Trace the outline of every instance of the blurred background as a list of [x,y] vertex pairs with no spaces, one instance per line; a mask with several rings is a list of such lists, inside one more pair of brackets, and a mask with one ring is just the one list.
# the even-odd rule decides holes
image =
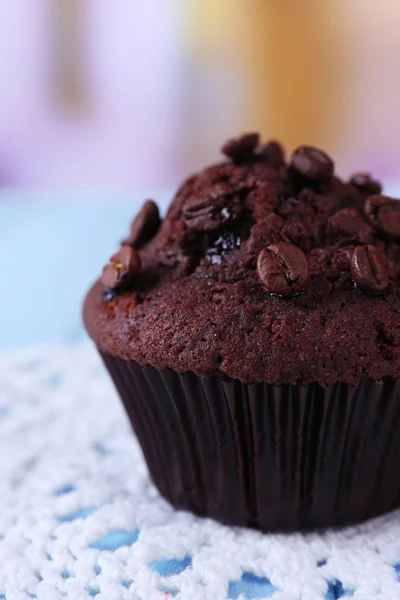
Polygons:
[[0,300],[0,348],[40,342],[82,339],[80,304],[84,291],[127,230],[129,221],[144,198],[153,196],[164,208],[183,176],[218,158],[220,145],[229,136],[247,130],[260,130],[264,138],[279,137],[289,151],[303,142],[323,147],[336,158],[337,171],[345,176],[357,169],[370,170],[385,182],[388,192],[398,189],[400,145],[400,2],[396,0],[254,0],[118,0],[35,0],[1,0],[0,7],[0,270],[2,277]]

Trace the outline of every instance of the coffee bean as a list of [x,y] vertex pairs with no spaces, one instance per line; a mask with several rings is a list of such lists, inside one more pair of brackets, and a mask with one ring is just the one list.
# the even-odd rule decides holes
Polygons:
[[190,229],[197,231],[209,231],[217,229],[236,216],[232,211],[231,206],[233,195],[231,190],[228,186],[220,184],[216,184],[205,191],[204,195],[194,196],[188,199],[182,210],[186,224]]
[[307,259],[303,251],[298,247],[286,242],[282,242],[273,244],[263,249],[258,256],[257,265],[257,269],[260,280],[267,291],[276,295],[286,297],[293,297],[304,289],[309,282],[310,276]]
[[140,273],[141,263],[140,257],[136,250],[130,246],[125,245],[119,251],[110,258],[110,260],[103,270],[101,281],[104,287],[108,290],[120,290],[126,288],[137,276]]
[[334,162],[326,153],[316,148],[308,146],[302,146],[295,150],[292,156],[290,164],[291,169],[304,178],[308,180],[319,182],[324,182],[328,181],[332,178],[334,170]]
[[383,195],[374,195],[367,198],[364,205],[364,210],[366,217],[375,228],[389,235],[400,236],[400,201]]
[[375,292],[383,291],[388,286],[389,280],[384,258],[381,252],[374,246],[368,245],[366,246],[357,246],[352,256],[350,265],[353,278],[357,285],[362,289],[366,291]]
[[258,156],[264,161],[272,168],[278,168],[284,165],[285,161],[285,157],[283,148],[278,142],[274,141],[270,141],[261,147],[257,153]]
[[222,153],[235,162],[240,163],[251,159],[259,142],[259,133],[247,133],[249,134],[244,134],[236,138],[229,139],[221,148]]
[[350,178],[349,183],[354,186],[357,187],[360,192],[369,195],[376,194],[380,194],[382,190],[382,185],[379,181],[372,178],[369,173],[361,172],[356,173]]
[[147,200],[143,205],[140,211],[131,223],[130,234],[128,238],[122,242],[122,245],[129,245],[136,249],[140,248],[144,245],[154,236],[158,229],[161,221],[157,204],[151,200]]

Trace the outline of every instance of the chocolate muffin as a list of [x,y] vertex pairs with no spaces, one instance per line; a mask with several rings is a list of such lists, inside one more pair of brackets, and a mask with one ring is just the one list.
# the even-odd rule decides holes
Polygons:
[[152,477],[160,492],[175,506],[231,524],[281,530],[333,526],[365,519],[400,506],[400,479],[396,462],[400,452],[400,292],[399,287],[400,245],[400,202],[383,195],[380,183],[362,171],[345,183],[335,175],[333,160],[322,150],[306,146],[298,148],[287,162],[281,147],[275,140],[261,146],[258,134],[248,134],[228,141],[221,149],[227,159],[189,178],[177,192],[162,222],[155,202],[148,200],[132,223],[130,234],[105,267],[102,276],[88,292],[84,307],[84,322],[114,381],[141,444]]

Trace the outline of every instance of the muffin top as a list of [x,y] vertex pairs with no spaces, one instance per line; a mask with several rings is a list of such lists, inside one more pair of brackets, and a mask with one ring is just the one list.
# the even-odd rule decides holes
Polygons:
[[105,267],[102,276],[89,291],[84,306],[84,319],[87,330],[101,351],[162,369],[171,368],[180,373],[191,371],[202,377],[218,372],[247,383],[264,381],[274,385],[317,382],[326,387],[338,381],[354,384],[366,376],[378,381],[385,376],[400,377],[400,297],[398,284],[400,261],[400,203],[381,194],[381,184],[366,173],[357,173],[346,183],[334,175],[334,162],[325,152],[309,146],[299,147],[286,163],[282,147],[274,141],[261,145],[257,134],[247,134],[227,142],[221,150],[227,159],[189,178],[177,192],[164,219],[160,220],[157,205],[152,201],[146,202],[132,223],[130,234]]

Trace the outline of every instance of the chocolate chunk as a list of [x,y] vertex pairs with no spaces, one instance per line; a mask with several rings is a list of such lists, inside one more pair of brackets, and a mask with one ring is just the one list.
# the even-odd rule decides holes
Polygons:
[[109,302],[110,302],[118,296],[116,295],[118,295],[116,291],[106,287],[103,289],[102,296],[104,301],[108,303]]
[[334,162],[326,153],[316,148],[308,146],[303,146],[296,149],[293,154],[291,159],[290,166],[292,170],[299,174],[304,178],[313,181],[320,182],[324,182],[328,181],[332,178],[334,170]]
[[299,248],[289,243],[282,242],[270,245],[262,250],[258,256],[257,265],[257,269],[260,280],[267,291],[274,294],[285,297],[292,297],[302,291],[308,284],[310,277],[307,259],[303,251]]
[[205,255],[207,260],[208,260],[213,264],[221,264],[224,257],[240,247],[243,241],[240,232],[230,231],[225,231],[223,230],[216,233],[216,236],[211,245],[207,250]]
[[380,194],[382,190],[382,185],[379,181],[374,179],[369,173],[363,172],[357,172],[350,178],[349,183],[354,186],[357,187],[360,192],[369,195],[376,194]]
[[122,290],[129,286],[136,277],[140,273],[141,263],[140,257],[136,250],[130,246],[127,245],[122,247],[119,251],[110,258],[110,260],[103,270],[101,281],[106,290]]
[[254,155],[254,151],[259,142],[259,133],[248,133],[238,137],[229,139],[221,148],[222,153],[235,162],[240,163],[251,159]]
[[282,147],[278,142],[274,141],[270,141],[264,145],[259,149],[257,153],[268,165],[273,168],[277,168],[284,165],[285,159],[284,151]]
[[375,228],[389,235],[400,236],[400,201],[383,195],[374,195],[367,198],[364,206],[364,210],[366,217]]
[[201,196],[194,196],[188,199],[183,208],[183,213],[187,227],[197,231],[209,231],[217,229],[232,219],[237,215],[232,210],[233,196],[231,190],[226,186],[220,184],[216,184],[211,187]]
[[377,292],[382,291],[388,286],[389,280],[384,258],[381,252],[374,246],[369,245],[367,246],[357,246],[354,251],[351,261],[351,272],[354,280],[359,287],[366,291]]
[[161,221],[157,204],[151,200],[147,200],[143,205],[139,212],[132,222],[130,229],[130,234],[128,238],[122,242],[122,245],[129,245],[137,249],[141,248],[144,245],[155,235],[160,225]]

